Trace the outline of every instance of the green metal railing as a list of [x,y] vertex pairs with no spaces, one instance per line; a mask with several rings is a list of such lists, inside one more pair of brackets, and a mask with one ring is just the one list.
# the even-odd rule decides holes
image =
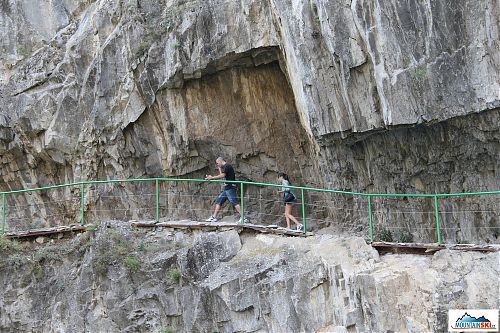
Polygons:
[[[150,182],[155,181],[155,221],[159,222],[160,215],[159,211],[160,203],[159,182],[185,182],[202,183],[211,182],[232,183],[239,184],[240,188],[241,223],[244,223],[245,217],[244,186],[248,185],[268,187],[280,187],[283,185],[257,182],[239,181],[215,180],[173,178],[140,178],[138,179],[85,181],[30,189],[17,190],[6,192],[0,192],[2,196],[2,235],[5,235],[6,219],[6,200],[8,195],[38,191],[75,186],[80,187],[80,221],[81,225],[85,225],[85,188],[90,185],[116,183]],[[475,192],[437,194],[397,194],[367,193],[335,190],[291,185],[287,188],[300,190],[301,198],[302,222],[304,226],[303,232],[306,233],[307,229],[307,223],[305,207],[305,191],[309,191],[366,197],[368,206],[369,234],[371,242],[373,239],[373,197],[421,197],[433,198],[437,237],[437,241],[440,245],[442,241],[439,214],[439,198],[448,197],[474,196],[481,195],[499,195],[500,191]]]

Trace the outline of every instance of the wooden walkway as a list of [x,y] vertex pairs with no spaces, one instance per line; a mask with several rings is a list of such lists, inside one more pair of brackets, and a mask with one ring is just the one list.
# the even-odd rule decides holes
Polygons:
[[178,229],[203,229],[212,231],[217,230],[237,229],[242,230],[251,230],[263,233],[267,233],[299,237],[303,237],[312,236],[313,234],[309,232],[305,233],[301,231],[286,228],[275,225],[259,225],[248,223],[243,224],[231,222],[198,222],[186,220],[187,221],[163,222],[156,223],[154,222],[132,222],[131,225],[138,228],[156,228],[160,227]]
[[[288,236],[301,237],[311,236],[312,233],[305,234],[301,231],[288,229],[274,225],[263,226],[263,225],[233,223],[223,222],[195,222],[187,221],[163,222],[155,223],[154,221],[146,222],[130,222],[130,226],[138,228],[161,228],[184,229],[204,229],[209,231],[233,229],[246,230],[253,230],[262,233],[268,233]],[[89,227],[96,228],[92,225],[83,226],[74,224],[76,225],[51,227],[34,229],[23,231],[7,232],[5,235],[6,238],[11,239],[23,240],[43,236],[49,237],[56,235],[84,232]]]
[[74,224],[76,225],[62,226],[33,229],[23,231],[7,232],[5,235],[6,238],[11,239],[25,239],[34,237],[45,236],[57,235],[62,234],[84,232],[87,228],[84,226],[78,225]]
[[500,245],[486,245],[464,244],[441,244],[441,245],[434,243],[401,243],[379,242],[372,242],[371,244],[380,254],[393,253],[403,253],[416,254],[431,255],[440,250],[444,249],[465,251],[488,252],[498,252],[500,249]]
[[[269,234],[298,237],[306,237],[314,235],[310,232],[304,233],[301,231],[289,229],[275,225],[258,225],[249,223],[245,224],[230,222],[198,222],[186,220],[185,221],[165,222],[156,223],[153,221],[140,222],[136,221],[125,222],[136,228],[160,228],[183,229],[202,229],[208,231],[235,229],[243,231],[246,230]],[[371,246],[375,248],[380,254],[393,253],[403,253],[412,254],[431,255],[440,250],[445,249],[463,251],[492,252],[496,252],[500,251],[500,244],[488,245],[462,244],[443,244],[439,245],[435,243],[401,243],[379,242],[372,242]],[[84,226],[73,224],[74,225],[33,229],[25,231],[7,232],[4,236],[9,239],[26,240],[36,237],[50,237],[83,232],[90,227],[95,229],[95,226],[89,225]]]

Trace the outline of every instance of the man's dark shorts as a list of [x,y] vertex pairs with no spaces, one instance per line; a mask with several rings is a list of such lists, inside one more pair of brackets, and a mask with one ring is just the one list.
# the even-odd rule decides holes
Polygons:
[[221,205],[227,200],[229,200],[232,205],[234,206],[239,204],[238,198],[236,192],[236,187],[230,187],[230,188],[223,190],[217,198],[216,201],[217,204]]

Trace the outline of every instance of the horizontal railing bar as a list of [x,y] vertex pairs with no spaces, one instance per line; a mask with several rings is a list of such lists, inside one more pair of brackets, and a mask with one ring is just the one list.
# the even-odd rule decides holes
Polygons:
[[[31,192],[52,189],[83,185],[105,184],[114,183],[122,183],[145,182],[154,181],[187,182],[203,183],[207,182],[230,183],[269,187],[281,187],[281,184],[274,184],[258,182],[242,181],[218,180],[192,179],[184,178],[138,178],[134,179],[127,179],[121,180],[117,179],[111,180],[105,180],[85,181],[35,188],[0,192],[0,194],[11,194]],[[478,195],[491,195],[500,194],[500,191],[471,192],[455,193],[448,193],[432,194],[424,193],[420,194],[414,193],[369,193],[346,191],[299,186],[289,185],[288,188],[292,189],[313,191],[317,192],[341,194],[376,197],[452,197]]]

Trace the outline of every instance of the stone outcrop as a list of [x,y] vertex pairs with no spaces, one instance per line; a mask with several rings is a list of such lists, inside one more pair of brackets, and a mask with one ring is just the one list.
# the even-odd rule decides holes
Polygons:
[[[18,2],[0,0],[0,187],[2,191],[86,180],[169,176],[198,178],[213,171],[213,159],[222,154],[236,167],[239,179],[274,182],[277,170],[288,171],[295,184],[370,192],[429,193],[498,190],[500,80],[498,7],[494,1],[463,0],[457,5],[444,0],[411,2],[335,1],[244,0],[218,1],[145,0]],[[495,195],[440,200],[447,241],[496,241],[498,236],[498,200]],[[10,228],[19,228],[79,220],[78,188],[28,195],[8,196]],[[311,226],[367,234],[367,210],[365,200],[343,196],[334,197],[308,193],[306,198]],[[375,220],[377,228],[406,228],[421,241],[436,240],[432,202],[421,200],[379,200]],[[151,194],[149,184],[132,188],[87,189],[86,209],[98,218],[147,218],[150,211],[131,195]],[[251,201],[248,206],[263,222],[278,214],[278,207]],[[198,200],[191,209],[208,210],[209,200]],[[182,186],[166,184],[164,192],[184,190]],[[261,189],[248,189],[248,195],[262,197]],[[104,196],[110,197],[109,206],[103,206]],[[116,207],[116,212],[95,213]],[[166,211],[173,218],[180,212]],[[180,201],[167,197],[167,203]]]
[[0,300],[2,304],[1,332],[303,332],[441,332],[446,330],[448,309],[477,308],[498,308],[499,252],[486,254],[444,250],[429,256],[407,255],[380,255],[360,237],[338,237],[327,234],[301,238],[239,232],[230,229],[219,232],[182,231],[167,229],[150,232],[134,230],[124,222],[107,222],[71,240],[59,240],[37,244],[25,244],[23,249],[2,243]]

